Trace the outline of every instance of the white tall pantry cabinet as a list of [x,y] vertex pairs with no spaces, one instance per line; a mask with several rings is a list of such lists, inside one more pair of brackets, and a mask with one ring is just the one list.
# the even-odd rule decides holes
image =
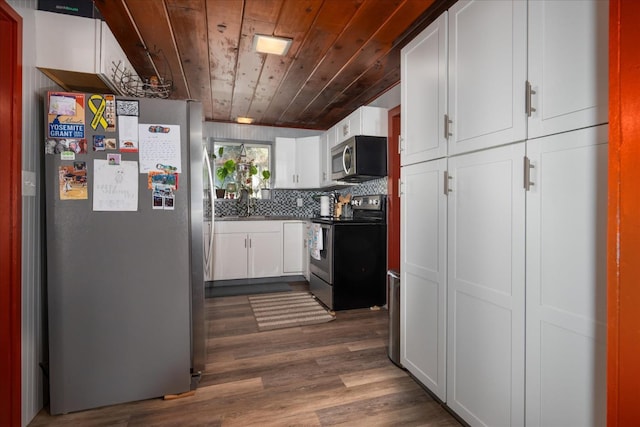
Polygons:
[[406,326],[401,329],[401,363],[417,378],[442,400],[446,400],[446,291],[446,244],[447,198],[444,194],[444,173],[447,167],[447,160],[443,158],[435,161],[423,162],[401,168],[401,252],[402,256],[401,283],[401,324]]
[[527,151],[532,167],[530,177],[533,184],[527,194],[527,307],[527,372],[527,425],[543,427],[557,425],[606,426],[606,373],[605,369],[606,347],[606,249],[608,126],[602,125],[554,135],[529,141]]
[[605,268],[607,149],[607,73],[608,1],[519,1],[459,1],[402,49],[401,238],[401,364],[470,425],[597,426],[605,424],[606,277]]

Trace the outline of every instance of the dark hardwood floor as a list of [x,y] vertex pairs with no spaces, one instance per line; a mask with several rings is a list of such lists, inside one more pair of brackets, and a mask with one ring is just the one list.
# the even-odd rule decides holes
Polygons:
[[[285,426],[456,426],[460,425],[449,413],[402,370],[391,363],[387,357],[387,311],[363,309],[337,312],[336,320],[324,324],[262,332],[258,330],[246,295],[206,299],[208,334],[208,353],[206,369],[195,395],[174,400],[154,399],[117,405],[60,416],[50,416],[45,408],[29,426]],[[294,286],[304,289],[304,285]]]

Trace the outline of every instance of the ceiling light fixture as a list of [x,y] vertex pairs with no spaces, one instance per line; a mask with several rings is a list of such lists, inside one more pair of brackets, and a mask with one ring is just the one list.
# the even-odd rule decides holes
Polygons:
[[253,47],[254,51],[261,53],[271,54],[278,55],[285,55],[288,51],[292,43],[292,39],[256,34],[253,40]]
[[237,117],[237,123],[242,124],[249,124],[253,123],[254,119],[249,117]]

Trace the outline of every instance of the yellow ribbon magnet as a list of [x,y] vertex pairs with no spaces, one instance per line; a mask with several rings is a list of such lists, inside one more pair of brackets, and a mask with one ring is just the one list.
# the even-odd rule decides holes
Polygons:
[[[91,123],[91,127],[95,130],[99,124],[105,129],[107,129],[108,125],[107,121],[103,116],[106,107],[106,103],[104,98],[100,95],[92,95],[89,99],[88,106],[90,110],[94,113],[94,117]],[[96,107],[95,101],[99,101],[99,105],[100,106]]]

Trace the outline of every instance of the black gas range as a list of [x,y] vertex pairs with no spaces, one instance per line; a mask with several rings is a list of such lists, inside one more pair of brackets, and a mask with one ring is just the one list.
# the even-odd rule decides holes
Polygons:
[[331,310],[342,310],[383,306],[386,302],[386,195],[370,195],[368,196],[354,196],[350,203],[350,209],[343,209],[348,215],[338,218],[321,217],[312,219],[315,234],[319,248],[312,248],[310,259],[310,291]]

